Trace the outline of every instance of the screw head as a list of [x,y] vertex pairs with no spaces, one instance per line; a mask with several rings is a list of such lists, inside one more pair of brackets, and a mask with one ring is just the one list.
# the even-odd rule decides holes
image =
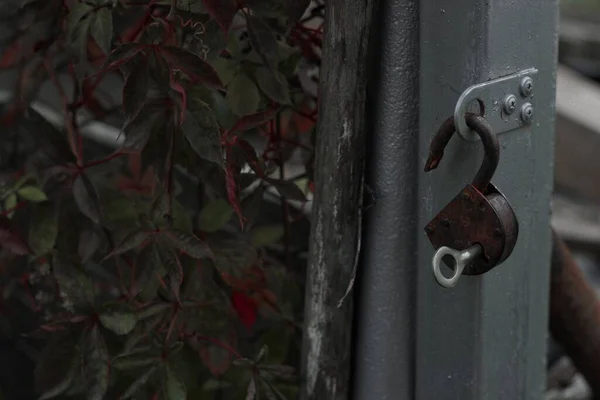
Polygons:
[[521,80],[520,85],[520,90],[522,95],[526,97],[531,96],[533,89],[533,79],[530,77],[525,77]]
[[516,109],[517,99],[515,95],[510,94],[505,97],[503,107],[504,105],[504,111],[508,114],[512,114]]
[[525,103],[521,108],[521,119],[524,123],[528,124],[532,121],[534,113],[534,109],[532,104],[530,103]]
[[450,226],[450,222],[448,218],[446,217],[444,217],[441,221],[442,226],[447,228],[448,227]]

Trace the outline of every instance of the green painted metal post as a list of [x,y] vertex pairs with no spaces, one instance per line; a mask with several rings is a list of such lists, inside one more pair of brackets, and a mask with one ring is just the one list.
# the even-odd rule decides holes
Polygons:
[[[448,2],[433,0],[382,0],[379,12],[379,73],[372,81],[370,145],[367,182],[375,195],[375,205],[366,212],[364,251],[356,316],[355,399],[481,400],[540,399],[545,386],[545,361],[548,309],[550,244],[549,209],[553,178],[555,75],[557,50],[557,1],[525,0],[459,0]],[[507,262],[481,277],[462,277],[455,288],[441,288],[432,277],[431,261],[434,250],[422,229],[474,176],[483,156],[481,143],[452,138],[439,169],[427,173],[423,172],[430,141],[443,120],[452,115],[459,96],[468,87],[530,68],[539,69],[534,79],[534,111],[532,124],[497,135],[501,145],[499,166],[493,181],[510,201],[518,217],[521,232],[515,249]],[[497,112],[501,104],[485,104],[487,112]]]

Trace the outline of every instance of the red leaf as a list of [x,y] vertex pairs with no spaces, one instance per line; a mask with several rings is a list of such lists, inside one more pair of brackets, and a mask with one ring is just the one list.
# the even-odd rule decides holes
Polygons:
[[16,64],[21,57],[21,45],[19,40],[17,40],[14,42],[5,49],[3,54],[0,58],[0,68],[5,69],[3,68],[8,68]]
[[276,116],[279,111],[279,107],[274,109],[272,109],[245,116],[239,119],[235,125],[231,128],[230,132],[245,131],[259,126],[271,120]]
[[21,239],[20,235],[14,230],[9,220],[3,217],[0,221],[0,245],[11,251],[13,253],[19,255],[26,255],[32,253],[25,241]]
[[207,62],[198,56],[180,47],[169,46],[165,46],[160,49],[165,58],[173,69],[178,69],[185,73],[195,83],[200,82],[216,89],[223,89],[223,85],[215,69]]
[[225,33],[227,33],[233,21],[234,17],[237,12],[237,7],[234,0],[203,0],[204,6],[211,16],[211,17],[215,19]]
[[241,208],[238,197],[237,190],[237,183],[235,177],[235,170],[238,167],[233,163],[234,157],[231,148],[228,148],[226,154],[227,152],[226,171],[226,188],[227,192],[228,200],[230,204],[239,218],[242,229],[243,228],[245,219],[242,214]]
[[256,321],[257,317],[257,304],[255,300],[247,296],[243,293],[239,292],[234,292],[232,295],[232,302],[233,306],[237,313],[241,321],[247,329],[251,330]]

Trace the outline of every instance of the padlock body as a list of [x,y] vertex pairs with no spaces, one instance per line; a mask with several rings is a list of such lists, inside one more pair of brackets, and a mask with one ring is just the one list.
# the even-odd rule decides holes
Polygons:
[[476,244],[482,245],[483,251],[483,256],[478,258],[465,268],[463,275],[477,275],[485,273],[501,263],[509,257],[515,246],[518,236],[518,223],[515,213],[505,197],[501,194],[493,184],[488,185],[485,195],[469,184],[445,207],[432,220],[425,228],[428,237],[435,249],[445,246],[458,250],[464,250]]

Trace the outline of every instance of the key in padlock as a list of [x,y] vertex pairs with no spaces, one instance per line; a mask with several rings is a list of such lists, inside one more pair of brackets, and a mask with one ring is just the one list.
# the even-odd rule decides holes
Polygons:
[[[495,173],[499,160],[499,146],[498,141],[491,128],[483,117],[468,113],[465,117],[468,126],[480,136],[485,152],[483,162],[472,182],[465,187],[425,228],[428,238],[436,250],[432,263],[434,275],[439,284],[445,287],[451,287],[456,284],[460,275],[479,275],[487,272],[507,259],[514,249],[518,235],[518,223],[515,213],[507,200],[490,181]],[[454,119],[451,117],[444,122],[431,142],[429,156],[425,168],[426,172],[436,168],[443,157],[444,149],[455,132]],[[446,278],[441,272],[441,261],[455,270],[452,277]]]

